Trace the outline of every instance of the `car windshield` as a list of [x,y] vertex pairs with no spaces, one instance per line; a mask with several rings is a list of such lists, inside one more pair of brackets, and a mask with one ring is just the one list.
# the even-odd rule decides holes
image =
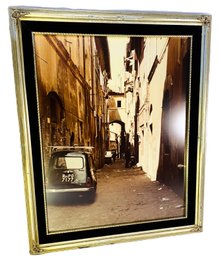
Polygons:
[[82,169],[84,166],[84,161],[82,157],[78,156],[65,156],[63,157],[58,157],[55,161],[55,168],[74,169]]

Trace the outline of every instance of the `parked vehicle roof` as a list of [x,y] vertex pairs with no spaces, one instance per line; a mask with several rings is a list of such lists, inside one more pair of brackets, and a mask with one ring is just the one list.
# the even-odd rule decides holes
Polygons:
[[52,152],[54,153],[58,152],[56,153],[72,153],[70,152],[78,153],[82,153],[93,154],[93,151],[94,147],[90,146],[50,146],[48,147],[52,148]]

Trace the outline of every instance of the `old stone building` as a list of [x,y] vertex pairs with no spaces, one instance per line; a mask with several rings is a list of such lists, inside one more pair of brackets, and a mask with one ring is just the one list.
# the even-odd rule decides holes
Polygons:
[[161,137],[160,158],[157,179],[172,187],[179,195],[183,196],[185,191],[184,185],[184,181],[187,175],[186,172],[187,155],[184,153],[187,148],[187,127],[186,123],[187,117],[190,91],[190,55],[191,37],[186,37],[184,38],[169,38],[169,44],[167,62],[167,67],[166,78],[164,86],[162,112]]
[[[186,108],[186,102],[185,91],[189,83],[189,38],[161,37],[131,37],[127,47],[127,55],[125,59],[125,68],[126,72],[125,89],[126,111],[127,118],[126,125],[126,130],[129,134],[129,142],[133,146],[136,162],[148,175],[153,180],[159,180],[174,188],[181,196],[183,193],[185,171],[184,166],[185,132]],[[178,135],[182,133],[181,140]]]
[[54,35],[42,34],[34,34],[34,40],[37,86],[41,134],[45,163],[46,163],[51,151],[50,146],[60,146],[79,145],[94,146],[97,166],[103,165],[104,141],[105,132],[106,110],[104,98],[106,93],[106,85],[110,75],[109,51],[106,37],[98,37],[74,35],[66,35],[58,34]]
[[145,171],[152,180],[156,180],[159,160],[160,143],[161,123],[163,88],[166,75],[168,37],[131,37],[127,49],[126,65],[127,79],[125,82],[126,90],[128,126],[130,137],[129,141],[133,145],[137,164]]

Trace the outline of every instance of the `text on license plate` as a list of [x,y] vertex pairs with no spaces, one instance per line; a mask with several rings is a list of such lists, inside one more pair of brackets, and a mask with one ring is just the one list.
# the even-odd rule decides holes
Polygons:
[[62,178],[61,182],[67,182],[71,183],[74,182],[75,177],[74,174],[62,174]]

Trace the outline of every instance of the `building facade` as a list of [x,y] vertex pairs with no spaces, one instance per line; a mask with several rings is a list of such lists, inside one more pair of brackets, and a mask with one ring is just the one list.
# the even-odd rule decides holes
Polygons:
[[[132,146],[137,165],[142,167],[142,168],[152,180],[158,180],[174,188],[180,195],[183,191],[184,179],[184,162],[185,136],[186,104],[186,90],[189,84],[189,69],[190,63],[189,56],[190,48],[189,44],[190,38],[154,37],[131,37],[127,47],[127,54],[125,61],[126,78],[125,83],[126,119],[126,131],[129,135],[129,141]],[[178,138],[182,132],[182,140]],[[178,117],[182,117],[181,122]]]
[[98,37],[71,35],[64,35],[58,34],[54,35],[40,34],[34,34],[35,59],[39,110],[39,117],[41,132],[42,144],[45,162],[47,162],[51,150],[49,146],[71,146],[76,145],[91,146],[95,147],[95,156],[96,164],[100,167],[103,163],[104,144],[106,112],[104,96],[105,98],[107,81],[110,76],[110,68],[108,46],[106,37]]
[[166,37],[158,38],[160,37],[136,37],[130,39],[127,49],[126,67],[127,75],[127,80],[125,81],[125,85],[127,104],[127,127],[130,137],[130,142],[133,146],[137,164],[139,166],[145,171],[152,180],[156,180],[159,161],[160,144],[161,122],[162,108],[161,110],[162,103],[164,83],[166,77],[167,59],[167,54],[168,38]]
[[167,70],[163,96],[161,131],[161,141],[159,165],[157,179],[171,187],[180,195],[184,197],[185,187],[186,171],[185,167],[187,162],[185,153],[184,153],[187,147],[187,135],[186,131],[188,130],[186,121],[188,116],[188,110],[190,91],[190,68],[191,62],[190,58],[191,42],[191,38],[171,38],[169,41],[169,45],[167,61]]

